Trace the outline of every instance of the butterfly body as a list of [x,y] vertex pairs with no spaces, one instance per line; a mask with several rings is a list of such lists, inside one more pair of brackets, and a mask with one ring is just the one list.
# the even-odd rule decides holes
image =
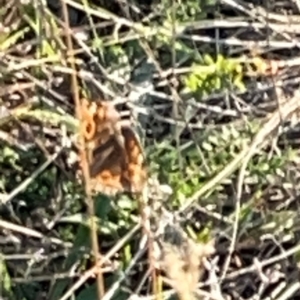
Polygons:
[[115,194],[119,192],[126,192],[137,193],[141,192],[147,180],[143,150],[138,138],[136,134],[130,126],[122,124],[119,114],[111,104],[106,102],[97,103],[89,103],[86,99],[82,103],[82,117],[81,128],[85,141],[87,147],[89,162],[91,181],[90,180],[91,189],[95,192],[102,192],[108,194]]

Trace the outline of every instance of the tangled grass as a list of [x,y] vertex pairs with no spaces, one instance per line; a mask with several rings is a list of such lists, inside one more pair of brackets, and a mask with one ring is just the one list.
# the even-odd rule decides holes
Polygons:
[[[146,4],[139,1],[29,1],[14,0],[1,2],[0,17],[0,294],[2,299],[43,299],[52,300],[75,299],[164,299],[176,296],[182,299],[296,299],[300,294],[298,255],[300,249],[298,241],[299,155],[298,147],[300,98],[298,92],[299,78],[299,7],[292,1],[245,2],[219,1],[154,1]],[[127,194],[110,197],[100,194],[87,201],[78,164],[77,142],[79,121],[75,113],[77,92],[92,101],[99,99],[114,100],[123,118],[130,118],[143,143],[149,174],[149,192],[144,206],[149,215],[140,210],[141,200]],[[142,230],[147,222],[149,231]],[[74,73],[78,82],[74,85]]]

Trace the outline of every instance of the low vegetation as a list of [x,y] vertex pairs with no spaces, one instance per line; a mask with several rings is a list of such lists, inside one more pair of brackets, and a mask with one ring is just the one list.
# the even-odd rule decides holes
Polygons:
[[[299,269],[299,152],[298,148],[300,100],[299,89],[299,45],[300,8],[295,1],[263,1],[165,0],[144,2],[137,0],[119,1],[73,0],[49,1],[2,1],[0,10],[0,298],[11,300],[115,299],[207,299],[295,299],[300,296]],[[76,93],[92,102],[113,100],[123,119],[130,120],[143,146],[148,172],[148,193],[142,196],[123,193],[112,196],[101,193],[91,194],[84,187],[88,179],[82,173],[79,157],[80,122],[76,113]]]

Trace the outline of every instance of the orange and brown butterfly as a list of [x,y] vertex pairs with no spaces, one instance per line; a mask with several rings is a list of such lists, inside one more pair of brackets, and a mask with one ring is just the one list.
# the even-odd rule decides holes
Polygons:
[[82,117],[80,129],[85,141],[87,147],[91,178],[90,182],[91,188],[94,192],[100,192],[111,195],[121,192],[141,193],[147,180],[147,175],[143,150],[138,137],[129,124],[122,122],[119,114],[112,103],[104,101],[98,102],[90,102],[85,99],[81,103],[81,113]]

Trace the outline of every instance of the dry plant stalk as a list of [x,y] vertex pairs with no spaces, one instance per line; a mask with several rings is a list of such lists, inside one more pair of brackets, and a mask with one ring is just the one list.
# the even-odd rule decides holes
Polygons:
[[[97,265],[101,255],[99,251],[97,229],[94,216],[95,214],[94,204],[93,200],[91,196],[91,191],[89,183],[90,179],[88,157],[90,156],[86,152],[85,141],[81,133],[79,137],[81,155],[82,159],[82,165],[83,173],[85,180],[85,186],[86,198],[91,224],[91,239],[93,254],[95,258],[95,265]],[[69,16],[67,6],[64,0],[61,0],[64,22],[64,29],[66,33],[67,49],[70,54],[70,66],[73,70],[71,79],[72,85],[72,90],[74,97],[77,117],[81,122],[82,118],[81,113],[81,109],[77,77],[77,71],[75,63],[74,51],[73,46],[71,35],[71,31],[69,21]],[[97,285],[98,299],[102,299],[105,293],[103,275],[99,267],[97,274]]]
[[151,228],[151,208],[148,202],[148,185],[146,185],[143,190],[138,200],[139,202],[139,208],[141,219],[143,231],[144,235],[147,237],[148,255],[149,268],[150,268],[152,280],[152,291],[154,295],[156,300],[160,299],[159,280],[158,281],[157,271],[155,267],[156,264],[154,246],[154,239],[153,234]]
[[161,266],[167,276],[171,281],[173,287],[181,300],[191,300],[195,299],[194,292],[197,287],[199,279],[204,273],[203,259],[215,253],[215,249],[213,245],[213,241],[208,243],[209,244],[196,243],[177,229],[178,228],[173,227],[175,237],[175,241],[165,241],[161,242],[162,250]]

